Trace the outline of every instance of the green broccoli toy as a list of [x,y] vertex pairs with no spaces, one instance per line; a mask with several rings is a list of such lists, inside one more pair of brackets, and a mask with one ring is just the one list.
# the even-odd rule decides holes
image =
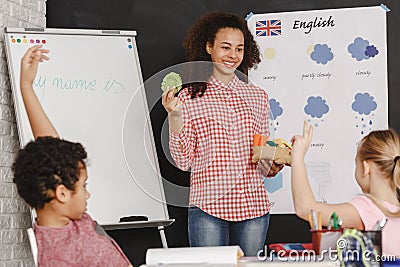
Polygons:
[[171,72],[165,76],[162,81],[161,88],[164,91],[166,91],[168,87],[172,89],[174,86],[175,88],[175,93],[179,92],[179,91],[182,87],[182,80],[179,74],[174,72]]

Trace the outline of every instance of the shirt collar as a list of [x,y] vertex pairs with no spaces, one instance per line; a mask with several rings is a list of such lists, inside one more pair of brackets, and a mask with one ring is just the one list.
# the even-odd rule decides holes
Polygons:
[[208,84],[213,85],[211,86],[217,89],[226,89],[237,90],[237,86],[239,81],[240,81],[238,77],[235,74],[234,77],[226,84],[218,80],[213,76],[212,75],[208,81]]

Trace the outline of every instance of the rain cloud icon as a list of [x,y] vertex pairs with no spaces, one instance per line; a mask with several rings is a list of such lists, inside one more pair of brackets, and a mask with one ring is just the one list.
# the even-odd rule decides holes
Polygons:
[[270,99],[269,104],[270,104],[271,114],[272,119],[274,120],[280,116],[283,112],[283,108],[281,107],[279,102],[275,99]]
[[366,114],[364,115],[368,115],[377,108],[377,104],[374,100],[374,97],[372,96],[368,93],[357,93],[354,98],[355,99],[353,103],[352,104],[352,109],[356,112],[357,112],[361,115]]

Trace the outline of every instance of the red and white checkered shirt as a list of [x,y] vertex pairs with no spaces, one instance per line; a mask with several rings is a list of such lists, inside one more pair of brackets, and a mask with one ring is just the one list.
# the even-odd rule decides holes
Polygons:
[[212,77],[209,79],[205,95],[191,99],[186,88],[179,94],[179,98],[182,103],[182,114],[184,126],[179,134],[170,131],[170,150],[173,158],[180,169],[185,170],[191,168],[190,189],[190,205],[194,205],[211,215],[229,221],[240,221],[255,218],[266,214],[269,210],[269,202],[260,171],[255,163],[251,163],[253,140],[253,135],[259,133],[269,136],[268,124],[269,112],[269,106],[268,97],[265,91],[258,87],[244,83],[235,76],[227,85]]

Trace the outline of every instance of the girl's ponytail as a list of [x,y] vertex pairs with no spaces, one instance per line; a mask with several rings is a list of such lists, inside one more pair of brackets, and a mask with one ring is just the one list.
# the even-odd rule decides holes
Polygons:
[[[389,183],[400,204],[400,138],[396,131],[390,129],[388,130],[383,130],[373,131],[362,139],[358,152],[358,156],[361,161],[369,160],[375,163],[385,178],[389,180]],[[367,195],[374,203],[386,216],[393,217],[400,217],[400,210],[396,212],[392,212],[388,210],[381,200],[371,195]]]
[[398,155],[394,158],[393,175],[393,180],[396,187],[397,198],[400,203],[400,159],[400,155]]

